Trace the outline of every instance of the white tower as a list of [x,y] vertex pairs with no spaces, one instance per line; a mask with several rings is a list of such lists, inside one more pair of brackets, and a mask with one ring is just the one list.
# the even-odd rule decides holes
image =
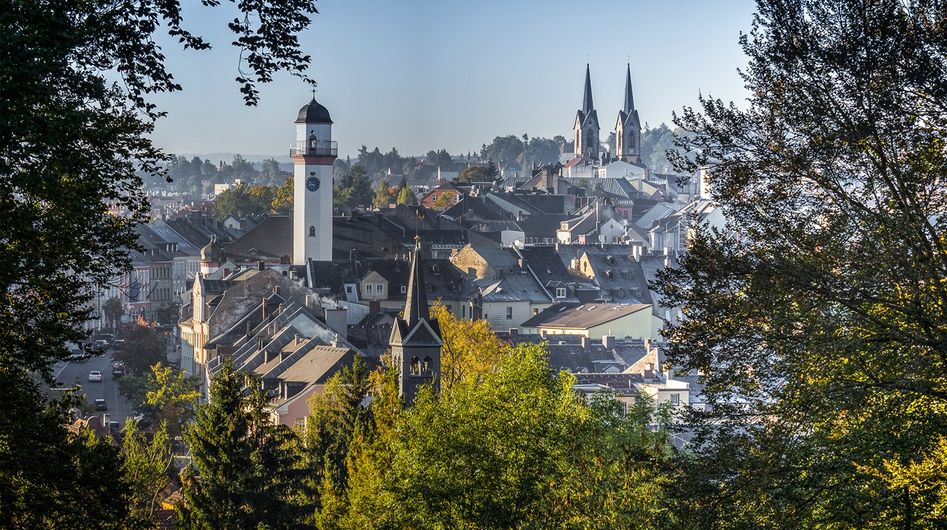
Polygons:
[[337,156],[337,144],[331,138],[331,120],[328,110],[314,99],[301,108],[296,121],[296,141],[292,144],[290,152],[294,165],[293,251],[293,264],[305,265],[309,259],[316,261],[332,261],[332,249],[333,164]]

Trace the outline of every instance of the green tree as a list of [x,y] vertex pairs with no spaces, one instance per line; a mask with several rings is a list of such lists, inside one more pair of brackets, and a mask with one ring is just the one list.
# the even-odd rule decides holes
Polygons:
[[[662,470],[670,453],[666,429],[649,430],[653,412],[644,400],[626,417],[611,395],[587,401],[572,390],[574,378],[568,374],[554,375],[546,362],[546,351],[541,345],[517,346],[484,379],[465,381],[446,393],[423,392],[413,406],[394,416],[397,428],[377,431],[375,440],[385,440],[387,448],[360,440],[350,461],[351,512],[338,522],[352,529],[373,520],[374,527],[463,528],[569,527],[652,528],[669,524]],[[383,466],[373,465],[360,452],[380,458]]]
[[441,354],[441,387],[446,391],[465,381],[479,381],[496,369],[509,351],[509,345],[498,338],[485,319],[470,321],[456,318],[444,304],[438,302],[430,307],[430,317],[437,319],[443,343]]
[[147,390],[145,397],[145,403],[155,411],[156,418],[165,425],[167,430],[172,437],[177,436],[181,431],[181,426],[189,420],[193,414],[193,408],[200,396],[199,388],[200,382],[195,378],[189,378],[184,371],[160,364],[151,365],[151,372],[148,377]]
[[403,179],[397,196],[396,203],[400,205],[417,205],[417,199],[407,182]]
[[165,337],[158,332],[154,324],[139,318],[135,323],[131,324],[128,328],[125,340],[125,346],[119,351],[113,352],[113,358],[124,362],[129,371],[134,375],[142,375],[150,373],[151,367],[156,364],[166,361],[166,351],[167,345]]
[[193,467],[185,471],[182,481],[183,503],[178,506],[180,525],[185,528],[229,529],[271,527],[282,528],[303,528],[311,508],[306,504],[305,471],[295,435],[285,426],[270,424],[268,406],[271,399],[258,380],[235,371],[229,359],[211,381],[209,402],[198,407],[195,421],[186,428],[184,437],[192,454]]
[[113,297],[105,301],[102,305],[102,310],[106,319],[106,323],[110,329],[114,329],[124,313],[124,309],[119,298]]
[[441,211],[448,209],[456,203],[458,194],[456,192],[446,191],[439,194],[430,207],[434,210]]
[[368,370],[360,356],[356,356],[352,367],[347,367],[332,377],[321,394],[316,394],[309,400],[309,413],[305,434],[307,459],[313,488],[319,490],[316,506],[320,512],[319,521],[333,520],[338,514],[341,506],[346,506],[344,500],[348,484],[348,472],[346,461],[353,438],[359,432],[367,428],[368,412],[361,404],[369,388]]
[[342,180],[342,187],[346,190],[347,201],[347,205],[351,207],[367,206],[372,203],[373,193],[371,187],[371,183],[367,176],[365,168],[357,163],[346,176]]
[[387,208],[390,203],[391,199],[389,187],[390,186],[387,177],[383,177],[377,184],[372,202],[372,207],[382,209]]
[[457,178],[458,182],[491,182],[495,180],[497,176],[497,171],[495,166],[491,163],[486,165],[473,165],[463,169],[459,174]]
[[670,129],[666,124],[662,123],[658,128],[650,128],[646,125],[641,134],[640,156],[642,161],[654,172],[666,173],[673,169],[667,157],[667,151],[675,149],[675,132]]
[[139,431],[135,422],[129,418],[124,428],[121,447],[122,463],[122,473],[130,487],[131,495],[129,500],[131,515],[136,527],[145,527],[154,526],[156,513],[160,506],[162,495],[170,484],[169,472],[172,468],[171,439],[163,423],[148,442],[143,433]]
[[947,311],[947,239],[944,133],[947,127],[942,95],[947,93],[947,43],[943,6],[925,1],[790,2],[759,0],[753,31],[741,40],[750,62],[743,76],[750,99],[741,108],[703,97],[702,113],[686,108],[675,123],[693,135],[678,141],[686,152],[672,158],[686,172],[705,166],[711,191],[730,221],[725,232],[697,226],[678,268],[663,275],[659,287],[668,305],[683,307],[684,320],[667,330],[672,364],[702,372],[710,409],[690,418],[700,430],[678,490],[685,494],[682,515],[693,528],[942,528],[947,485],[940,459],[947,425]]
[[507,162],[514,161],[526,150],[526,143],[521,139],[513,135],[501,137],[495,137],[493,141],[482,149],[480,154],[482,158],[494,160],[500,162]]
[[[166,67],[156,32],[166,32],[188,49],[208,49],[208,43],[181,26],[186,21],[179,1],[130,0],[119,5],[107,0],[73,1],[22,0],[0,3],[0,87],[0,242],[0,292],[4,293],[0,321],[0,386],[7,409],[0,421],[0,434],[16,443],[0,443],[0,527],[107,528],[120,519],[124,504],[121,482],[111,475],[118,466],[109,449],[96,446],[83,453],[66,434],[64,410],[44,406],[35,378],[51,383],[53,362],[67,355],[66,342],[84,339],[83,325],[92,310],[92,293],[131,265],[128,250],[136,246],[135,224],[144,220],[149,209],[140,174],[160,173],[170,159],[151,143],[150,135],[163,112],[149,100],[153,95],[181,90]],[[276,71],[286,70],[302,78],[310,59],[300,51],[297,35],[309,26],[315,7],[312,0],[239,2],[240,15],[228,24],[241,57],[238,81],[247,104],[257,103],[259,84],[269,82]],[[109,214],[113,207],[126,211],[124,217]],[[199,9],[212,9],[218,2],[205,2]]]
[[271,210],[274,197],[274,189],[267,186],[250,186],[243,182],[234,185],[216,196],[214,204],[214,214],[218,219],[223,220],[232,215],[235,219],[243,219],[249,216],[263,216]]

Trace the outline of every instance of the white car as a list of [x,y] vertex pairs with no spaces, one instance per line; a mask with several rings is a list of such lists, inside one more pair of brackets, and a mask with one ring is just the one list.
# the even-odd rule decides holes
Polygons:
[[88,378],[89,383],[90,382],[102,382],[103,378],[102,373],[99,371],[90,371]]

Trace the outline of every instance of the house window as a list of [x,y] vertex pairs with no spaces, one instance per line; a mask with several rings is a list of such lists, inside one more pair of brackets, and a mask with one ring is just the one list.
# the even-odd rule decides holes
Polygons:
[[382,284],[377,284],[376,286],[376,290],[377,294],[382,295],[384,292],[384,285]]
[[678,393],[674,393],[670,395],[670,401],[673,406],[679,406],[680,404],[680,394]]
[[507,320],[511,320],[513,317],[513,308],[508,306],[507,308],[506,306],[506,318]]
[[559,298],[565,298],[566,296],[566,290],[567,289],[559,287],[561,288],[556,288],[556,297]]
[[407,293],[406,292],[406,287],[405,285],[401,285],[400,288],[400,292],[403,294]]
[[372,292],[372,284],[366,284],[365,288],[367,294],[371,294]]
[[309,229],[309,237],[315,237],[316,235],[316,231],[314,226],[310,226]]
[[533,308],[533,314],[534,316],[539,314],[540,311],[539,308]]

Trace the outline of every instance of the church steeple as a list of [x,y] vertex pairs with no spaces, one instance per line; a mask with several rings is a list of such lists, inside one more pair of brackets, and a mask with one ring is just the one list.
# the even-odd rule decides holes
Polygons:
[[578,110],[574,124],[574,155],[583,157],[588,162],[597,160],[600,148],[599,125],[592,95],[589,64],[587,62],[585,76],[582,108]]
[[629,63],[626,70],[625,95],[622,109],[619,113],[615,128],[616,144],[616,156],[624,161],[640,165],[640,140],[641,130],[639,116],[634,104],[632,83]]
[[420,254],[421,249],[420,238],[416,236],[415,248],[412,254],[407,282],[405,308],[402,316],[394,321],[390,338],[391,358],[393,366],[399,370],[399,392],[407,405],[412,404],[421,385],[432,385],[435,390],[439,388],[440,376],[440,353],[442,342],[437,320],[430,318],[427,297],[427,291]]
[[582,107],[582,111],[587,114],[593,111],[594,107],[591,87],[590,74],[590,68],[588,62],[585,75],[584,91]]
[[631,80],[630,63],[628,63],[627,68],[626,75],[625,92],[623,110],[625,114],[629,114],[635,109],[634,105],[633,92]]
[[408,279],[406,298],[406,303],[403,318],[409,328],[414,327],[420,319],[427,319],[429,312],[425,284],[423,277],[423,269],[418,262],[420,249],[420,237],[416,236],[416,242],[415,249],[411,256],[410,275]]

